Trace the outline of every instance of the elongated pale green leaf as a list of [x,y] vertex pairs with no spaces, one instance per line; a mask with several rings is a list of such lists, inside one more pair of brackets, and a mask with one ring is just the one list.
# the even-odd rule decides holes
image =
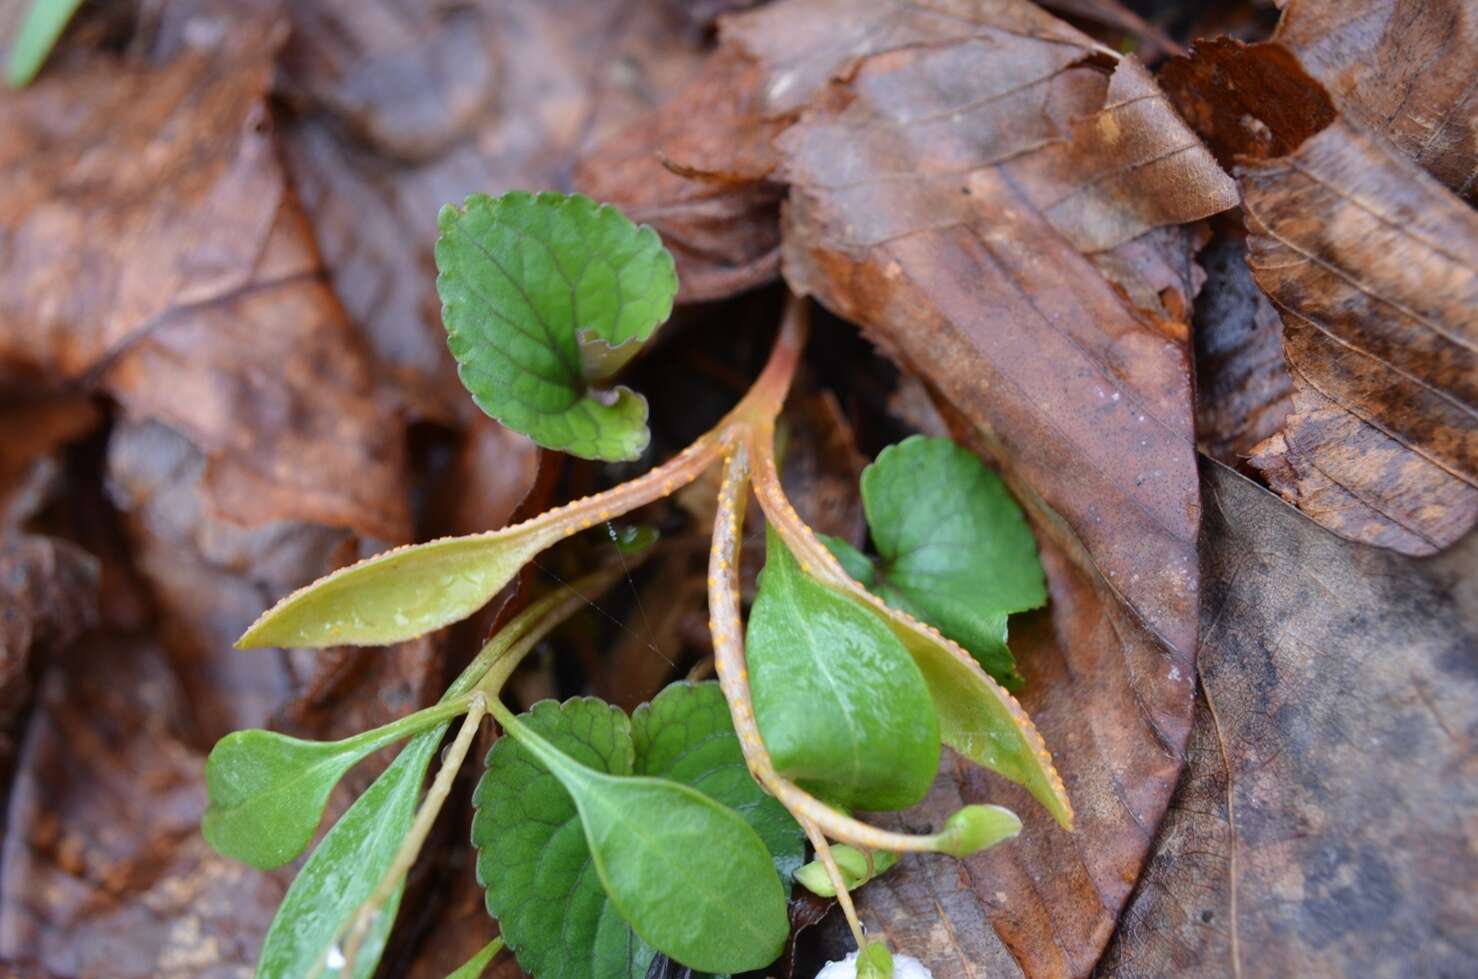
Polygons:
[[438,218],[440,233],[435,252],[444,323],[462,381],[485,412],[547,447],[591,459],[636,459],[649,442],[646,400],[626,387],[604,390],[594,387],[614,373],[669,316],[678,284],[673,260],[652,229],[635,225],[617,211],[580,195],[509,193],[497,198],[475,193],[459,209],[448,204]]
[[480,979],[493,959],[504,946],[504,940],[500,937],[492,940],[475,954],[468,961],[448,975],[445,979]]
[[885,449],[863,473],[861,489],[872,538],[881,560],[878,566],[840,540],[826,541],[845,569],[891,605],[937,628],[969,651],[993,677],[1013,689],[1022,683],[1006,641],[1008,615],[1042,606],[1046,600],[1045,579],[1033,537],[1022,512],[999,477],[972,454],[947,439],[914,436]]
[[216,744],[207,760],[206,775],[209,802],[201,828],[208,843],[220,853],[266,870],[291,862],[311,842],[333,788],[347,771],[374,751],[464,711],[458,704],[442,704],[356,736],[335,742],[306,741],[266,730],[246,730],[230,733]]
[[484,534],[442,539],[387,551],[329,575],[289,595],[262,615],[237,642],[237,648],[278,647],[321,647],[337,645],[385,645],[410,639],[464,618],[481,608],[535,555],[561,536],[543,527],[516,527]]
[[[257,979],[298,979],[309,974],[320,959],[330,964],[322,975],[332,978],[339,975],[330,946],[342,925],[367,897],[387,871],[411,824],[427,769],[448,727],[444,722],[412,739],[389,767],[329,830],[291,885],[269,929],[258,962]],[[399,906],[402,888],[398,889],[379,913],[355,960],[354,979],[364,979],[374,972]]]
[[21,87],[33,80],[83,0],[34,0],[11,45],[6,71],[7,83],[12,87]]
[[804,574],[772,527],[767,537],[767,560],[746,632],[751,687],[758,726],[778,770],[824,798],[844,806],[888,811],[912,805],[924,796],[937,770],[940,752],[940,728],[937,713],[919,666],[873,611]]
[[[643,979],[657,950],[628,927],[619,903],[608,898],[574,799],[557,776],[519,740],[504,737],[489,754],[488,769],[475,795],[474,843],[479,847],[479,878],[487,888],[488,905],[524,969],[536,975]],[[616,709],[589,699],[537,704],[521,723],[588,768],[620,775],[661,775],[686,781],[709,798],[730,804],[761,836],[776,867],[788,869],[797,865],[804,847],[799,827],[749,779],[717,684],[674,684],[629,721]],[[675,847],[684,845],[680,839],[663,837]],[[734,778],[736,760],[744,779]],[[719,838],[720,848],[732,845]]]

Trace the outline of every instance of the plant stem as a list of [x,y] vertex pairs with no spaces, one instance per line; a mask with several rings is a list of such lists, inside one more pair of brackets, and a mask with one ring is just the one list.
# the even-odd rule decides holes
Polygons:
[[836,899],[841,908],[860,951],[866,945],[866,935],[857,914],[844,877],[837,863],[826,838],[814,823],[807,821],[802,821],[801,825],[809,838],[834,888]]
[[504,948],[504,940],[500,937],[495,937],[476,953],[465,963],[444,979],[480,979],[493,958]]
[[807,326],[806,301],[791,295],[777,339],[764,369],[744,397],[719,423],[670,460],[644,474],[605,491],[571,502],[496,533],[505,536],[526,535],[548,546],[576,532],[614,518],[653,501],[667,496],[698,477],[720,455],[726,446],[746,436],[755,423],[772,423],[782,406],[803,350]]
[[[525,657],[555,628],[588,602],[587,594],[599,594],[625,572],[608,567],[581,578],[530,604],[494,635],[448,689],[439,706],[460,705],[456,713],[469,712],[465,720],[407,834],[385,874],[351,919],[342,976],[352,976],[352,963],[378,911],[416,859],[467,751],[465,746],[458,752],[458,743],[477,728],[471,711],[478,710],[478,719],[499,696],[503,686]],[[639,562],[645,558],[645,552],[635,558]]]
[[341,975],[353,977],[353,961],[369,931],[375,915],[392,894],[415,860],[448,794],[480,724],[487,711],[487,701],[482,693],[471,694],[469,708],[455,739],[443,758],[441,766],[407,834],[386,873],[357,912],[344,949],[344,960]]
[[708,583],[715,666],[749,770],[758,783],[786,807],[802,825],[813,824],[832,839],[863,849],[877,849],[898,852],[931,852],[937,849],[937,835],[917,836],[883,830],[857,820],[825,804],[779,774],[764,745],[754,714],[743,644],[738,575],[742,524],[749,472],[747,442],[734,445],[726,459],[715,518]]
[[358,911],[345,946],[342,974],[352,976],[354,960],[366,936],[376,914],[414,862],[448,794],[480,724],[487,711],[487,701],[480,692],[471,695],[468,712],[452,744],[445,754],[440,768],[408,832],[385,875]]

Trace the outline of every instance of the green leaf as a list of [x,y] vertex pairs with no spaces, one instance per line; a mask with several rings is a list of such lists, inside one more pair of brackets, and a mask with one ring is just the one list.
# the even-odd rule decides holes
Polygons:
[[[325,957],[340,927],[368,896],[387,871],[412,822],[424,777],[449,725],[444,722],[414,738],[387,769],[329,830],[291,885],[270,926],[258,962],[257,979],[298,979],[311,973],[316,963]],[[403,888],[398,888],[377,917],[355,961],[354,979],[364,979],[374,973],[399,905]],[[325,978],[339,975],[338,969],[331,967],[324,971]]]
[[[899,855],[888,851],[874,851],[870,873],[866,853],[845,844],[833,844],[831,850],[848,890],[853,890],[885,872],[898,863]],[[818,859],[807,863],[796,871],[795,879],[814,894],[828,898],[835,897],[836,891],[822,862]]]
[[337,645],[386,645],[413,638],[469,616],[487,603],[530,559],[562,536],[543,525],[524,526],[470,536],[440,539],[423,544],[397,548],[339,570],[287,596],[262,615],[237,642],[237,648],[282,647],[318,648]]
[[[522,740],[506,737],[494,746],[475,796],[474,843],[479,849],[478,874],[487,891],[488,907],[525,970],[539,976],[644,978],[661,941],[667,954],[689,966],[712,971],[740,971],[773,961],[785,939],[784,894],[773,867],[795,867],[804,848],[799,827],[749,779],[737,742],[716,684],[669,686],[631,722],[619,710],[592,699],[538,703],[521,724],[567,758],[558,775]],[[574,776],[589,795],[582,773],[665,777],[610,778],[618,787],[596,784],[595,796],[625,795],[616,816],[626,829],[601,839],[623,868],[592,857],[593,839],[567,783],[569,757],[580,763]],[[757,831],[770,866],[767,881],[756,887],[752,845]],[[676,835],[698,827],[666,824],[685,818],[715,835],[700,848]],[[683,890],[728,882],[727,892],[696,896]],[[651,839],[620,842],[621,835],[636,830]],[[736,917],[724,928],[711,925],[725,913]],[[636,798],[655,786],[662,800]],[[652,896],[671,887],[678,891],[661,900]],[[724,955],[715,969],[708,957]],[[744,780],[733,778],[736,760]],[[716,865],[734,858],[732,870]],[[750,857],[730,858],[730,849]]]
[[459,208],[449,205],[441,210],[435,254],[444,325],[464,384],[483,411],[546,447],[593,459],[635,460],[648,445],[647,404],[640,395],[626,387],[604,390],[597,388],[625,363],[670,315],[678,284],[673,260],[652,228],[634,225],[618,211],[579,195],[514,192],[496,198],[474,193]]
[[934,626],[968,650],[990,674],[1014,690],[1022,681],[1006,642],[1008,615],[1040,607],[1046,602],[1045,578],[1034,539],[1022,512],[999,477],[972,454],[947,439],[914,436],[885,449],[862,475],[861,490],[872,539],[881,559],[877,566],[845,543],[832,539],[825,541],[846,570],[892,606]]
[[33,80],[83,0],[34,0],[11,45],[6,72],[7,83],[13,88],[23,87]]
[[448,975],[445,979],[480,979],[493,959],[504,946],[504,940],[500,937],[496,937],[489,942],[466,962]]
[[805,858],[805,833],[786,809],[758,785],[751,775],[733,727],[728,705],[717,682],[696,683],[680,682],[669,685],[650,702],[639,706],[631,718],[635,751],[635,774],[664,778],[687,785],[739,813],[759,835],[770,852],[782,881],[788,883]]
[[235,731],[218,741],[207,760],[206,776],[209,804],[202,821],[202,831],[208,843],[220,853],[262,869],[272,869],[293,860],[308,846],[319,824],[332,789],[349,769],[376,750],[466,710],[462,704],[441,704],[351,738],[332,742],[307,741],[264,730]]
[[871,610],[805,574],[771,526],[767,539],[767,559],[746,631],[752,697],[761,734],[778,770],[828,801],[851,808],[886,810],[908,807],[924,797],[937,771],[941,747],[938,715],[922,673],[907,650]]
[[858,979],[892,979],[894,972],[892,956],[885,942],[877,941],[868,944],[858,955],[856,975]]

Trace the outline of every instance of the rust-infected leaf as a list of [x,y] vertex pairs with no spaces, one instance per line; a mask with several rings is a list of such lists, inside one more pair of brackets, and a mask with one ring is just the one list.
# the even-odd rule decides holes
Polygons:
[[1478,538],[1471,535],[1444,555],[1420,560],[1338,539],[1255,485],[1218,465],[1205,463],[1202,474],[1207,516],[1202,532],[1203,627],[1198,665],[1201,685],[1186,774],[1159,834],[1157,848],[1100,971],[1106,976],[1262,977],[1359,975],[1378,977],[1457,975],[1470,970],[1478,911],[1471,888],[1478,866],[1462,817],[1477,805],[1470,744],[1478,725],[1474,651],[1478,646],[1478,599],[1472,575]]

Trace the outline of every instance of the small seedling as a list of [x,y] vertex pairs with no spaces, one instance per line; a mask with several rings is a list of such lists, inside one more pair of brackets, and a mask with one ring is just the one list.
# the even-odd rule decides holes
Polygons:
[[[290,887],[264,942],[258,977],[370,976],[396,916],[404,880],[486,715],[503,726],[474,796],[478,877],[504,941],[533,976],[643,977],[658,952],[692,969],[721,974],[767,967],[788,938],[787,898],[793,878],[842,905],[870,975],[891,974],[890,950],[866,939],[848,893],[913,851],[967,855],[1017,835],[1021,820],[1001,806],[966,805],[931,834],[905,834],[874,827],[850,813],[904,808],[924,797],[944,746],[1023,785],[1066,828],[1073,820],[1065,790],[1030,719],[983,667],[1019,683],[1006,643],[1006,616],[1044,603],[1043,578],[1027,524],[997,478],[952,442],[911,439],[884,452],[864,476],[862,492],[878,560],[813,534],[786,500],[775,461],[775,426],[805,339],[805,305],[792,299],[765,371],[718,426],[645,475],[500,531],[395,549],[337,572],[285,598],[248,629],[239,646],[385,645],[412,639],[477,612],[541,550],[679,490],[714,465],[723,465],[709,560],[708,596],[718,684],[675,683],[630,716],[593,698],[540,703],[517,717],[499,699],[512,671],[548,632],[625,572],[605,568],[533,602],[495,635],[435,706],[349,739],[321,744],[253,730],[224,737],[208,759],[205,837],[221,852],[265,869],[292,861],[308,846],[337,781],[367,754],[409,737],[397,758],[326,833]],[[482,409],[546,447],[597,459],[634,460],[648,445],[645,399],[610,379],[668,317],[678,285],[671,258],[653,232],[581,196],[515,193],[443,209],[436,255],[449,344],[465,383]],[[741,618],[738,570],[744,508],[752,490],[768,524],[766,565],[746,628]],[[495,940],[452,975],[478,976],[500,947]],[[428,769],[457,716],[464,718],[423,798]],[[807,839],[816,861],[801,867]]]

